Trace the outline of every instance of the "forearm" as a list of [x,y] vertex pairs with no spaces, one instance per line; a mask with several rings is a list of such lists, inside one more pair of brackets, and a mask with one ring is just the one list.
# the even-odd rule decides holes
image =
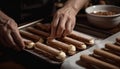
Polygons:
[[78,13],[80,9],[84,7],[85,5],[89,0],[69,0],[65,3],[64,7],[70,7],[74,9],[76,14]]

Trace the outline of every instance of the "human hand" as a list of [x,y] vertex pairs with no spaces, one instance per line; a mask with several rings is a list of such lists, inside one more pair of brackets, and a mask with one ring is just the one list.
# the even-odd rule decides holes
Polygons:
[[53,18],[53,20],[51,24],[51,32],[50,37],[53,38],[61,38],[59,37],[65,36],[71,33],[74,28],[76,20],[76,11],[71,7],[65,7],[60,9],[56,12],[56,13]]
[[18,26],[17,28],[17,23],[12,19],[7,19],[9,20],[4,19],[0,19],[0,42],[3,46],[14,49],[14,50],[18,50],[19,51],[23,48],[24,44],[24,43],[19,33]]

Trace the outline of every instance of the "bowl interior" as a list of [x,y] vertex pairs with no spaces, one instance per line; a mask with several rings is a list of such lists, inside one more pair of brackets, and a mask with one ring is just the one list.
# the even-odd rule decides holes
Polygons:
[[93,5],[95,6],[91,6],[87,8],[85,9],[87,10],[85,10],[87,14],[89,14],[95,12],[105,12],[109,11],[117,13],[117,14],[114,15],[120,15],[120,7],[119,7],[112,5]]
[[[85,12],[86,10],[88,20],[90,23],[98,28],[99,27],[100,28],[107,29],[112,28],[116,26],[120,23],[120,7],[119,7],[112,5],[93,5],[95,6],[91,6],[87,8],[86,8]],[[103,15],[99,14],[101,15],[97,14],[91,14],[95,12],[115,12],[115,14],[111,15]]]

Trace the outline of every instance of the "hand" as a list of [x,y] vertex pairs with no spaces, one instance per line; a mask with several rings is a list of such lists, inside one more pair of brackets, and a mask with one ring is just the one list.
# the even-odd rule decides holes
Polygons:
[[50,37],[53,38],[59,38],[63,36],[65,36],[71,33],[74,28],[76,20],[76,16],[75,18],[76,14],[76,13],[74,9],[70,7],[66,7],[59,9],[54,16],[53,20],[51,24],[51,32]]
[[0,20],[0,43],[6,47],[11,48],[15,50],[19,50],[18,51],[22,49],[24,45],[24,44],[20,35],[19,32],[17,25],[17,23],[12,19],[5,20],[4,18],[4,20]]

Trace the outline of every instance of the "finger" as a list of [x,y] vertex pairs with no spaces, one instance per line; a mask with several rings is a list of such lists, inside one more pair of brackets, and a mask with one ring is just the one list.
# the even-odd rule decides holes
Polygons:
[[47,29],[50,30],[51,28],[50,24],[44,24]]
[[71,27],[72,29],[71,25],[72,21],[70,20],[68,20],[65,26],[67,26],[64,28],[66,28],[63,34],[63,36],[68,36],[66,35],[70,34],[71,30],[72,31]]
[[16,47],[16,45],[12,37],[11,38],[11,33],[10,35],[11,31],[9,30],[8,30],[4,32],[4,34],[5,38],[4,36],[6,43],[7,41],[8,46],[11,46],[9,47],[14,48],[15,45]]
[[10,48],[12,44],[12,43],[9,42],[12,40],[9,40],[8,36],[10,32],[9,30],[9,33],[6,26],[2,27],[1,31],[2,35],[1,33],[2,39],[3,46],[4,44],[5,46]]
[[60,18],[60,22],[59,22],[57,31],[56,35],[58,38],[62,36],[65,29],[65,24],[67,20],[67,17],[65,16],[61,16]]
[[59,17],[60,16],[56,15],[53,20],[52,24],[51,25],[51,32],[50,36],[51,38],[55,38],[55,35],[57,27],[59,21]]
[[4,27],[3,29],[3,33],[5,37],[4,38],[6,43],[8,47],[14,49],[15,50],[19,50],[19,48],[18,48],[16,43],[14,41],[11,35],[11,30],[9,29],[6,28],[8,27]]
[[13,39],[19,48],[24,48],[24,46],[25,46],[21,36],[20,35],[19,31],[17,30],[11,32],[11,37],[12,35]]
[[75,26],[76,22],[76,19],[73,19],[73,21],[71,25],[71,30],[73,30]]
[[14,41],[10,33],[7,37],[6,42],[7,40],[8,45],[10,45],[12,49],[19,51],[20,49]]
[[18,30],[16,33],[16,34],[19,40],[19,44],[20,42],[19,47],[20,45],[23,49],[25,46],[23,39],[20,34]]

